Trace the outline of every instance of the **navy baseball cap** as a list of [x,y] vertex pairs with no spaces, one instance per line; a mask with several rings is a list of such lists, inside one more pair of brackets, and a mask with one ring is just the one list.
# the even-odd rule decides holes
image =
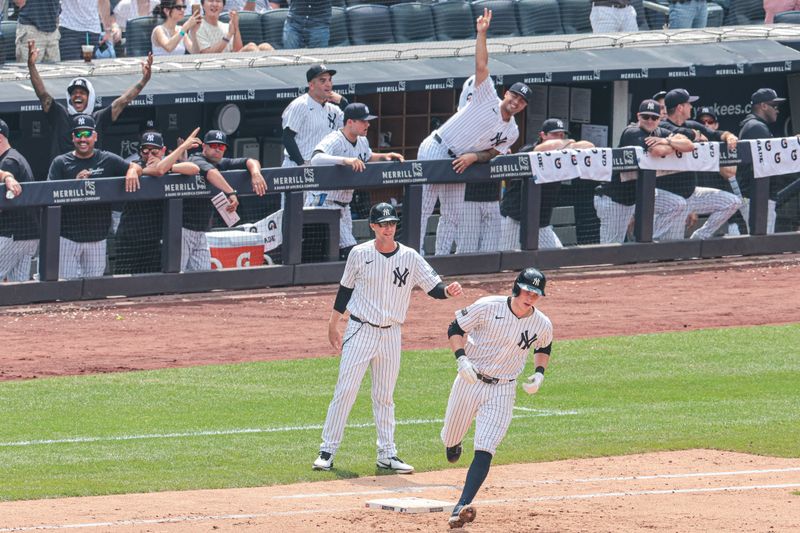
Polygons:
[[528,103],[529,103],[531,95],[531,90],[529,86],[524,83],[520,82],[515,82],[509,89],[509,91],[519,95]]
[[542,132],[546,133],[561,132],[568,132],[568,130],[565,126],[565,123],[561,119],[551,118],[544,121],[542,125]]
[[308,69],[306,75],[308,83],[315,78],[325,73],[329,73],[333,77],[337,71],[332,69],[327,68],[324,64],[317,64],[312,66]]
[[7,124],[4,120],[0,119],[0,134],[7,138],[9,137],[9,128]]
[[653,101],[654,100],[657,100],[665,98],[667,94],[667,91],[660,91],[656,93],[652,96]]
[[164,146],[163,138],[161,134],[157,132],[147,132],[142,135],[140,142],[140,147],[145,146],[150,146],[159,148],[163,148]]
[[373,206],[370,211],[369,219],[370,223],[378,224],[383,222],[394,221],[399,221],[395,208],[389,203],[382,202]]
[[717,123],[718,119],[712,107],[705,106],[698,109],[696,113],[696,118],[698,119],[704,115],[709,116]]
[[700,97],[696,96],[690,95],[688,91],[684,89],[673,89],[666,94],[664,102],[667,109],[675,108],[678,105],[685,103],[692,103],[697,101]]
[[638,113],[643,115],[660,116],[660,104],[656,100],[652,99],[647,99],[642,101],[639,107]]
[[203,141],[206,144],[222,144],[228,147],[227,135],[223,132],[219,130],[209,130],[205,135]]
[[68,85],[67,90],[68,94],[72,94],[75,88],[80,88],[89,93],[90,91],[89,87],[89,83],[87,79],[79,77],[72,80],[70,84]]
[[72,132],[84,130],[89,130],[94,131],[96,128],[96,124],[94,119],[91,115],[83,114],[77,114],[72,117]]
[[344,121],[351,120],[365,120],[369,121],[378,117],[370,114],[370,111],[366,104],[360,103],[352,103],[347,105],[344,111]]
[[778,98],[777,93],[773,89],[767,88],[761,88],[751,95],[751,104],[768,103],[779,103],[787,100],[784,98]]

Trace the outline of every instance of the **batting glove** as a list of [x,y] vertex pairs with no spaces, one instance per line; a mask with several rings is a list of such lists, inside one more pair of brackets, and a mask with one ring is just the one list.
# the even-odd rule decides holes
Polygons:
[[477,374],[475,368],[470,360],[466,356],[462,356],[457,359],[458,368],[458,372],[462,379],[469,384],[474,384],[478,382]]
[[535,394],[539,389],[543,382],[544,378],[544,374],[538,372],[530,376],[529,376],[526,382],[522,384],[522,387],[526,393],[531,394]]

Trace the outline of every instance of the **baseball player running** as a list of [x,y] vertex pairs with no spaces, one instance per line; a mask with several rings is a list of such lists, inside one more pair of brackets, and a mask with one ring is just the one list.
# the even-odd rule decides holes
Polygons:
[[514,283],[511,297],[498,295],[483,297],[471,305],[456,312],[456,318],[448,328],[449,343],[457,359],[458,371],[449,396],[441,438],[446,448],[447,461],[457,463],[462,452],[462,439],[475,419],[476,423],[474,442],[475,454],[468,471],[462,494],[449,519],[450,528],[459,528],[475,519],[476,511],[470,504],[487,476],[492,458],[506,433],[511,421],[516,392],[516,379],[523,370],[529,350],[533,346],[535,371],[522,386],[526,393],[535,394],[542,384],[550,356],[553,336],[551,320],[534,306],[540,297],[545,295],[546,278],[538,269],[530,267],[520,272]]
[[[417,284],[433,298],[442,299],[462,295],[462,287],[457,281],[445,286],[438,275],[416,251],[394,241],[398,219],[395,208],[385,202],[372,207],[370,213],[370,227],[375,234],[374,239],[354,247],[347,260],[344,272],[329,321],[329,340],[336,350],[341,350],[341,359],[338,379],[323,429],[319,455],[313,464],[313,470],[330,470],[333,466],[334,456],[341,442],[346,422],[367,367],[372,371],[372,400],[377,432],[377,467],[405,474],[413,472],[414,468],[399,458],[394,440],[395,424],[393,394],[400,367],[401,329],[410,301],[412,288]],[[351,314],[343,336],[337,325],[346,309]]]
[[[518,128],[513,116],[525,108],[531,93],[530,88],[523,83],[514,83],[500,101],[498,97],[488,70],[488,53],[486,41],[486,34],[491,22],[492,12],[485,8],[483,15],[478,18],[476,24],[477,37],[475,48],[476,71],[473,92],[470,101],[438,129],[433,132],[421,143],[418,153],[418,160],[454,159],[452,168],[459,174],[475,162],[486,162],[496,155],[508,152],[519,136]],[[465,184],[461,183],[425,185],[423,189],[421,224],[421,243],[424,243],[424,233],[438,197],[440,203],[441,216],[437,225],[435,255],[448,255],[458,237],[464,204]]]
[[[613,173],[611,182],[602,184],[595,189],[594,206],[600,222],[600,244],[623,243],[635,211],[637,171]],[[660,105],[656,100],[646,99],[641,102],[637,116],[637,123],[627,126],[621,136],[618,146],[640,146],[653,155],[664,156],[679,152],[691,152],[694,144],[684,135],[671,132],[658,126],[660,118]],[[662,235],[669,231],[675,217],[683,217],[683,211],[680,205],[673,209],[674,204],[656,202],[654,235]],[[656,198],[665,191],[656,190]]]
[[[403,155],[394,152],[378,154],[372,152],[366,135],[369,128],[369,122],[377,117],[370,114],[369,108],[364,103],[354,103],[347,106],[344,113],[344,127],[326,135],[315,148],[311,162],[315,165],[348,165],[356,172],[362,172],[365,168],[364,163],[372,161],[404,161]],[[339,237],[340,259],[345,259],[357,242],[352,233],[352,219],[350,206],[353,196],[353,189],[340,190],[316,191],[307,193],[306,206],[318,208],[336,209],[340,210],[340,233]]]

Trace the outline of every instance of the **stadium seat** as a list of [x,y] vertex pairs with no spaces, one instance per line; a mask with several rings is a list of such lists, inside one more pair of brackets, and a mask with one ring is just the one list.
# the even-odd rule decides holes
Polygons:
[[158,17],[151,15],[149,16],[133,18],[127,22],[126,31],[125,53],[127,57],[145,56],[152,50],[151,39],[152,30],[162,21]]
[[561,23],[560,15],[557,0],[517,0],[516,4],[517,14],[517,19],[519,26],[521,35],[528,36],[560,34],[564,33]]
[[736,25],[763,24],[765,17],[765,12],[763,6],[763,0],[733,0],[723,22],[726,25]]
[[643,4],[643,0],[631,0],[631,4],[636,11],[637,15],[637,21],[638,27],[640,31],[646,31],[651,30],[646,16],[645,9]]
[[785,11],[787,12],[782,12],[775,15],[774,20],[775,23],[779,23],[800,24],[800,11]]
[[472,15],[472,11],[469,2],[452,2],[438,3],[431,6],[436,34],[437,40],[442,41],[453,40],[474,39],[476,35],[475,30],[475,20]]
[[389,7],[381,5],[370,5],[364,4],[346,8],[346,18],[351,45],[365,45],[395,42],[392,31]]
[[329,46],[347,46],[350,44],[347,30],[345,8],[341,7],[332,7],[332,14],[330,28]]
[[492,21],[487,33],[487,37],[504,37],[519,36],[520,32],[517,22],[515,6],[513,0],[476,0],[471,3],[473,20],[482,15],[485,7],[492,11]]
[[270,42],[265,39],[262,26],[261,15],[254,12],[247,12],[243,11],[239,13],[239,27],[241,34],[243,44],[252,43],[259,44],[265,42]]
[[586,33],[591,33],[590,13],[592,5],[590,0],[558,0],[562,24],[565,32],[569,34]]
[[724,12],[723,8],[719,5],[713,2],[708,2],[707,9],[707,22],[706,27],[719,27],[723,25],[724,17]]
[[281,8],[268,11],[260,15],[261,19],[263,42],[267,42],[276,49],[280,49],[284,48],[283,43],[283,28],[288,12],[288,8]]
[[0,28],[1,35],[0,38],[0,64],[10,62],[16,62],[16,49],[15,45],[16,31],[16,21],[2,21]]
[[422,4],[418,2],[407,2],[409,3],[398,4],[390,7],[393,32],[397,42],[406,42],[435,41],[436,39],[431,10],[430,6]]

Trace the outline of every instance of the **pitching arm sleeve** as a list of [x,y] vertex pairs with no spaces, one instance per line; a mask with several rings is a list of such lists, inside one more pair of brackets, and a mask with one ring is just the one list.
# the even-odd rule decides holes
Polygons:
[[343,112],[349,103],[350,103],[345,96],[341,96],[341,98],[337,105]]
[[287,127],[283,129],[282,142],[291,160],[301,167],[305,162],[295,140],[296,132]]
[[436,299],[447,299],[448,297],[446,290],[446,287],[443,282],[439,282],[436,286],[427,293],[430,296]]
[[341,284],[337,293],[333,308],[340,313],[344,313],[351,297],[354,289],[345,287]]

